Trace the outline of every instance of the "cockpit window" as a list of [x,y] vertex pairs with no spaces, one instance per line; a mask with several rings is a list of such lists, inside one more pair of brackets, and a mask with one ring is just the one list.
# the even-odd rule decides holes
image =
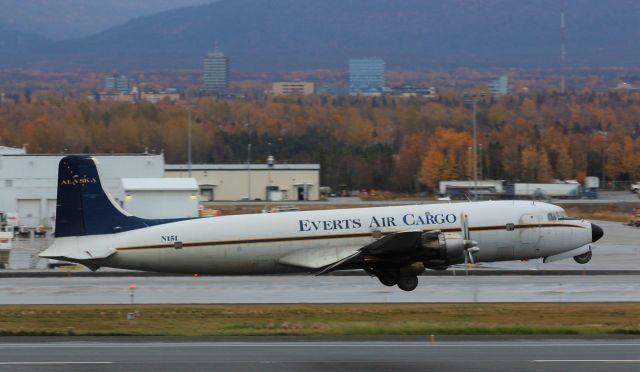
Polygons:
[[549,213],[548,214],[548,220],[550,221],[563,220],[575,220],[579,218],[573,218],[568,216],[564,210],[563,210],[555,212]]

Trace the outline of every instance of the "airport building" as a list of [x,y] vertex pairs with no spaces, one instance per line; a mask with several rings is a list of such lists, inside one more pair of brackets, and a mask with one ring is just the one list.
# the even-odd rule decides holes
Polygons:
[[[58,163],[66,154],[27,154],[25,149],[20,149],[0,147],[0,212],[17,212],[20,219],[20,224],[29,227],[43,225],[48,227],[53,226],[55,219],[57,191]],[[121,182],[121,178],[136,178],[145,177],[156,178],[163,177],[164,169],[164,156],[160,154],[110,154],[95,156],[99,162],[103,185],[113,197],[122,205],[124,204],[125,191]]]
[[124,194],[122,205],[124,209],[133,215],[148,218],[198,217],[199,208],[198,191],[199,193],[198,185],[193,178],[122,178],[121,183]]
[[364,58],[362,59],[351,59],[349,63],[349,91],[351,95],[366,95],[364,96],[381,95],[384,91],[385,79],[384,81],[385,62],[379,58]]
[[[280,201],[290,201],[319,200],[319,182],[320,164],[275,164],[270,167],[266,164],[208,164],[192,164],[191,169],[191,177],[196,178],[200,191],[200,201],[212,201],[265,200]],[[185,164],[166,164],[165,169],[165,177],[189,177],[189,167]]]
[[[123,208],[134,215],[145,218],[197,217],[200,201],[268,200],[281,201],[319,200],[319,164],[253,164],[249,167],[245,164],[202,164],[192,165],[192,176],[189,178],[188,165],[164,165],[164,154],[104,154],[93,156],[98,160],[103,186]],[[20,225],[32,228],[41,225],[48,227],[54,226],[56,211],[58,165],[61,159],[68,154],[28,154],[25,149],[0,146],[0,212],[14,212],[18,214]]]
[[209,53],[203,62],[203,72],[204,90],[209,94],[223,94],[227,92],[229,88],[229,59],[221,52],[216,50],[216,51]]

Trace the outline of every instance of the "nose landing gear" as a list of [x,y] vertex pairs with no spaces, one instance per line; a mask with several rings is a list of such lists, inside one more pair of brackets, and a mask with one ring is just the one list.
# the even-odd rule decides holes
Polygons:
[[580,264],[586,264],[591,260],[592,256],[592,252],[590,251],[586,252],[586,253],[576,256],[573,257],[575,262],[579,263]]

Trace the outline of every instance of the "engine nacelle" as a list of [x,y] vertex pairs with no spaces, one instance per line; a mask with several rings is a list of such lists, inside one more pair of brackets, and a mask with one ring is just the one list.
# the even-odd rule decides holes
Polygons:
[[431,231],[423,234],[422,239],[422,244],[424,261],[427,266],[447,266],[464,262],[465,254],[465,248],[469,242],[465,240],[457,234],[445,233],[438,231]]

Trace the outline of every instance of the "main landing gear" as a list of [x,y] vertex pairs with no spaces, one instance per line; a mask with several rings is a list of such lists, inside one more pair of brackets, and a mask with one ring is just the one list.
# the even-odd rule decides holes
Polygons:
[[405,291],[413,291],[417,287],[418,283],[418,277],[414,275],[401,276],[399,272],[395,271],[384,271],[376,273],[376,275],[381,283],[386,286],[397,286],[401,289]]
[[383,285],[391,287],[397,285],[399,276],[397,272],[393,271],[385,271],[377,274],[377,276],[379,280]]
[[418,277],[416,276],[403,276],[405,277],[400,277],[397,284],[399,288],[405,291],[412,291],[417,287],[418,283]]

